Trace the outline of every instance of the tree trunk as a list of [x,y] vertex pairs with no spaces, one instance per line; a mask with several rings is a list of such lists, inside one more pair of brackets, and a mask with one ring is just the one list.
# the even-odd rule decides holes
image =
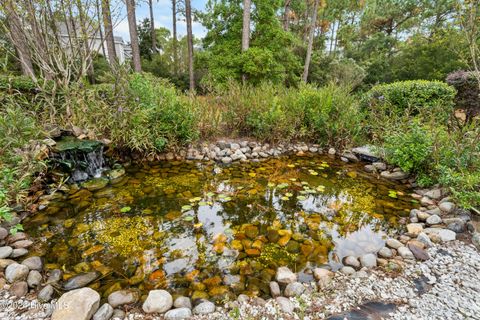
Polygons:
[[132,58],[134,70],[136,72],[141,72],[141,64],[139,46],[139,42],[138,38],[136,21],[135,6],[134,0],[126,0],[127,14],[128,21],[129,27],[130,39],[132,51]]
[[29,49],[21,27],[20,19],[13,5],[10,0],[7,0],[4,4],[5,9],[7,18],[7,22],[11,31],[9,34],[12,42],[16,50],[20,64],[22,72],[22,74],[36,80],[31,57]]
[[176,0],[172,0],[172,17],[173,27],[172,25],[173,31],[173,37],[172,41],[173,47],[173,56],[174,74],[178,74],[178,59],[177,38],[177,26],[176,21],[177,23],[176,12]]
[[[250,18],[251,4],[251,0],[243,0],[243,15],[242,36],[242,42],[241,49],[243,53],[249,49],[250,31]],[[242,81],[245,82],[246,80],[246,74],[242,74]]]
[[314,35],[316,23],[319,0],[315,0],[311,24],[310,26],[308,44],[306,57],[305,61],[304,70],[302,77],[303,82],[306,83],[308,78],[309,68],[311,57],[313,45]]
[[153,11],[153,1],[151,0],[149,0],[150,21],[150,27],[152,46],[152,54],[156,54],[157,52],[156,36],[155,29]]
[[284,31],[288,31],[289,29],[289,22],[290,22],[289,18],[290,12],[290,8],[291,0],[286,0],[285,3],[284,10],[283,23],[283,27]]
[[191,8],[191,4],[190,0],[185,0],[185,8],[187,27],[187,31],[188,53],[189,75],[189,79],[190,91],[193,91],[195,88],[195,83],[193,63],[193,42],[192,25]]
[[108,59],[111,66],[117,62],[117,57],[115,49],[115,44],[114,39],[112,22],[111,17],[110,4],[109,0],[101,0],[102,12],[106,43],[107,47]]
[[101,24],[102,19],[101,15],[101,10],[99,0],[96,0],[97,19],[99,22],[99,26],[98,31],[99,29],[99,35],[101,43],[102,54],[105,59],[106,57],[106,51],[104,43],[105,40]]
[[250,29],[250,16],[251,4],[251,0],[243,0],[243,17],[242,38],[242,46],[241,48],[242,52],[246,51],[249,49]]

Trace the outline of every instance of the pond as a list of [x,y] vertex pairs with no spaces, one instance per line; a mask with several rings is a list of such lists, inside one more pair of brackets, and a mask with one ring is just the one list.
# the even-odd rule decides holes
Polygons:
[[406,216],[414,204],[406,186],[378,179],[373,175],[364,173],[361,164],[346,164],[325,156],[285,156],[260,162],[236,163],[229,166],[203,162],[156,162],[127,167],[125,175],[109,180],[94,180],[81,186],[72,185],[64,196],[50,202],[47,208],[39,212],[24,223],[27,232],[38,239],[33,253],[44,257],[48,269],[63,269],[65,279],[86,272],[96,272],[98,277],[88,284],[105,295],[118,289],[135,288],[143,294],[154,288],[166,288],[171,292],[197,298],[223,299],[226,295],[249,294],[269,296],[268,285],[278,266],[287,266],[300,274],[300,281],[311,281],[311,268],[327,264],[336,267],[336,260],[348,254],[362,254],[375,240],[375,231],[397,228],[399,218]]

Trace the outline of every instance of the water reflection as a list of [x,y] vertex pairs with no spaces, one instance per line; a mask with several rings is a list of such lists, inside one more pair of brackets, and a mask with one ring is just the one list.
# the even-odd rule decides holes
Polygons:
[[71,192],[26,223],[28,232],[39,237],[42,243],[37,253],[45,256],[48,268],[63,268],[67,277],[80,272],[100,269],[104,277],[96,283],[100,291],[108,292],[112,287],[134,287],[143,290],[164,287],[192,296],[213,298],[230,293],[268,294],[268,284],[278,266],[286,265],[298,271],[303,271],[308,279],[308,267],[328,263],[328,255],[334,253],[339,258],[352,254],[357,256],[381,244],[376,232],[394,226],[398,217],[407,214],[413,205],[404,187],[380,180],[363,173],[359,165],[339,163],[320,157],[286,157],[257,163],[235,164],[227,167],[214,164],[192,163],[154,163],[127,168],[127,175],[94,192],[72,187]]

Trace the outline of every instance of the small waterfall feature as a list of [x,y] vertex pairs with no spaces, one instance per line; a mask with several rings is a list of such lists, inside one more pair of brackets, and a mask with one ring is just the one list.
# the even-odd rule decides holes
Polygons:
[[101,142],[92,140],[80,140],[70,136],[66,136],[59,140],[54,148],[54,154],[52,160],[53,167],[70,174],[71,178],[70,182],[78,182],[87,180],[96,177],[100,177],[105,168],[105,160],[103,154],[104,146]]

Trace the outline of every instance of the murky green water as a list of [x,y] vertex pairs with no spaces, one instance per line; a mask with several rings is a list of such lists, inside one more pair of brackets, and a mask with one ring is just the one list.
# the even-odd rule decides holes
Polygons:
[[[406,216],[413,205],[405,187],[381,180],[362,172],[361,165],[337,163],[327,157],[312,157],[288,157],[256,163],[234,164],[229,167],[202,163],[152,163],[136,167],[129,167],[125,176],[112,180],[107,186],[95,191],[73,188],[64,198],[52,203],[25,223],[28,233],[39,238],[41,244],[37,246],[36,253],[44,256],[48,268],[62,268],[65,272],[65,278],[87,271],[96,271],[103,275],[90,285],[106,294],[121,288],[137,288],[144,293],[152,288],[167,288],[171,291],[199,298],[223,298],[227,294],[249,293],[264,296],[269,294],[268,283],[273,277],[278,266],[286,265],[296,271],[304,271],[301,280],[310,280],[309,268],[327,263],[335,242],[342,243],[342,237],[366,225],[375,230],[385,230],[396,225],[399,217]],[[362,245],[362,237],[368,247],[371,235],[362,231],[355,240],[355,247],[347,248],[355,253]]]

